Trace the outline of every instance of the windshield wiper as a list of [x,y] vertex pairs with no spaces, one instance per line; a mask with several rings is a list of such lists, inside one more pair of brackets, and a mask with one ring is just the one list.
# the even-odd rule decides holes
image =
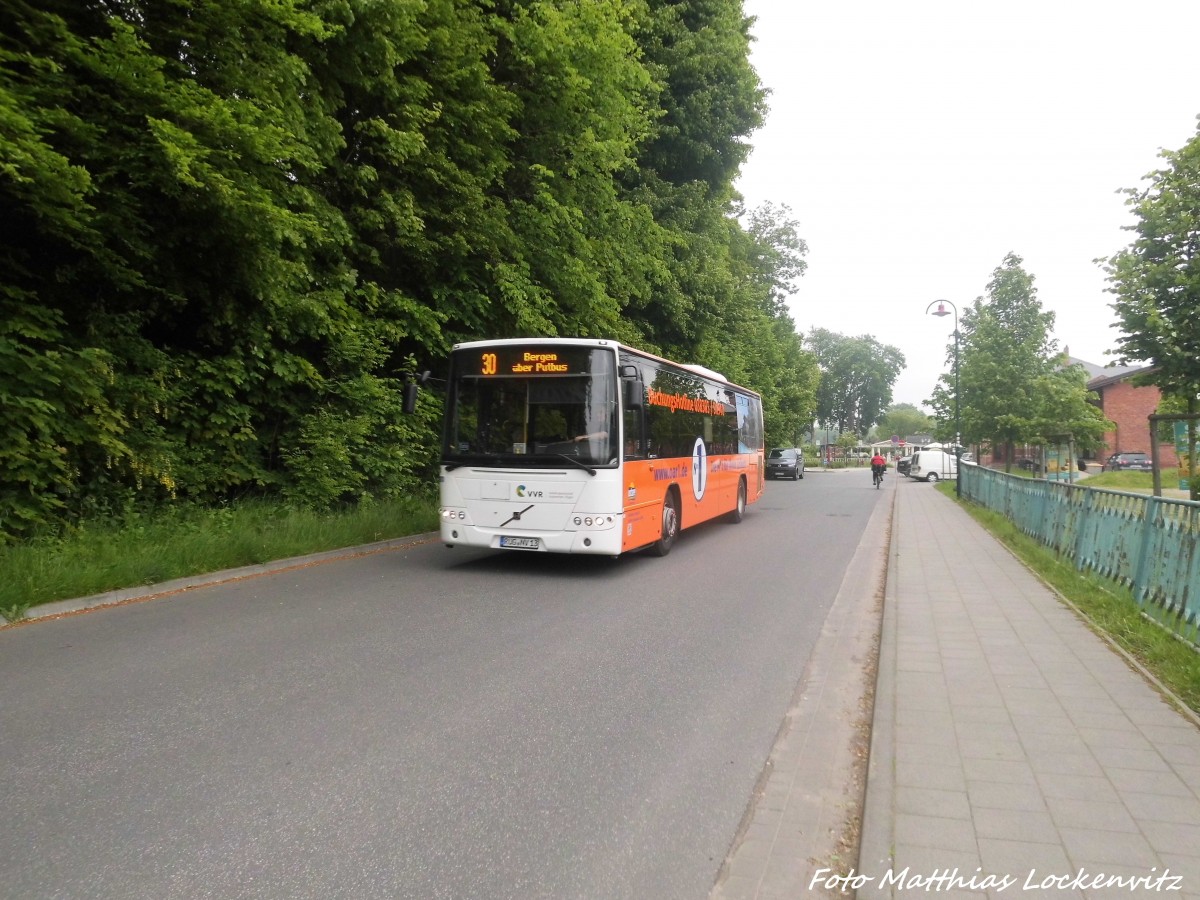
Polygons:
[[597,475],[597,470],[593,467],[588,465],[577,459],[562,453],[554,454],[570,463],[583,469],[593,476]]

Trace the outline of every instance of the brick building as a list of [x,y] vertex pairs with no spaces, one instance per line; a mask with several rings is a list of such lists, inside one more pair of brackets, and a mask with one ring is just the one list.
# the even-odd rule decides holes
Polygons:
[[[1105,449],[1096,457],[1102,461],[1117,452],[1151,452],[1148,416],[1156,412],[1160,399],[1160,390],[1154,385],[1138,386],[1132,383],[1133,376],[1147,372],[1151,368],[1143,366],[1102,368],[1073,358],[1071,362],[1083,365],[1091,376],[1087,388],[1097,393],[1099,408],[1116,427],[1104,434]],[[1178,460],[1171,441],[1161,441],[1159,449],[1159,466],[1164,469],[1177,466]]]

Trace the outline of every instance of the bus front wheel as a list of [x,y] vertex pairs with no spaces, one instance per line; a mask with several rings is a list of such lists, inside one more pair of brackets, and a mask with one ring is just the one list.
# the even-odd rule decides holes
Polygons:
[[651,547],[652,554],[663,558],[669,553],[678,535],[680,527],[679,502],[677,495],[674,490],[669,490],[665,496],[662,509],[661,536]]

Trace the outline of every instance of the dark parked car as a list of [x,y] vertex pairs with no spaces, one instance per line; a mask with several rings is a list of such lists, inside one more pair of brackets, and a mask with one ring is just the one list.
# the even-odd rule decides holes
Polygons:
[[1108,458],[1107,467],[1111,470],[1152,471],[1152,464],[1148,454],[1141,452],[1124,452],[1114,454]]
[[777,448],[769,451],[766,462],[765,475],[767,479],[778,478],[787,478],[793,480],[798,480],[804,478],[804,459],[803,452],[796,448]]
[[897,459],[895,465],[898,474],[908,476],[911,463],[912,456],[902,456]]

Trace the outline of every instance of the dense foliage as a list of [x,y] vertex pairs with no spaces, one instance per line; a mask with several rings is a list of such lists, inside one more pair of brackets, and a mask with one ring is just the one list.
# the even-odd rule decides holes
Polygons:
[[748,60],[748,25],[739,0],[391,0],[154,0],[9,0],[0,7],[0,377],[0,544],[46,526],[182,497],[207,502],[265,493],[317,506],[425,490],[431,482],[439,397],[425,391],[416,416],[400,415],[400,387],[409,372],[440,368],[451,343],[465,338],[542,334],[612,337],[719,370],[764,394],[770,441],[784,440],[811,411],[817,374],[780,299],[805,252],[783,210],[740,211],[731,186],[765,110],[764,93]]
[[[1009,448],[1006,458],[1011,462],[1013,444],[1043,444],[1070,441],[1087,450],[1097,446],[1107,423],[1099,409],[1091,403],[1086,386],[1088,376],[1082,366],[1067,365],[1051,334],[1055,316],[1042,308],[1032,276],[1024,270],[1021,258],[1010,252],[993,274],[985,295],[964,311],[959,322],[959,396],[956,408],[953,374],[944,374],[930,402],[938,422],[938,434],[945,440],[954,440],[956,412],[961,419],[961,440],[964,445],[980,444]],[[952,342],[947,351],[947,363],[953,372],[955,349]]]

